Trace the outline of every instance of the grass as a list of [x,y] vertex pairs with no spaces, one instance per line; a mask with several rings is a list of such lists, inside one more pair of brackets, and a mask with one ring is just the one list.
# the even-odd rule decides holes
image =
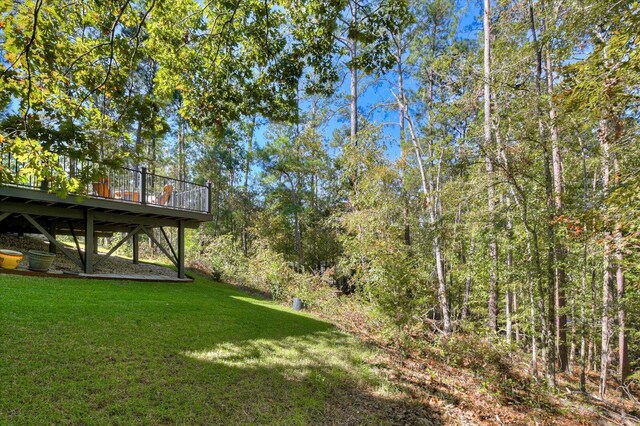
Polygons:
[[189,284],[163,283],[144,283],[43,278],[0,275],[0,424],[272,424],[392,423],[388,415],[404,404],[371,364],[374,354],[355,339],[339,332],[330,324],[266,301],[249,297],[228,286],[201,279]]

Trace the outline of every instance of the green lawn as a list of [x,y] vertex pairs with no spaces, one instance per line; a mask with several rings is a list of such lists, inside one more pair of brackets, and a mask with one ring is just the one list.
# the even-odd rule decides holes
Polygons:
[[0,275],[0,424],[254,424],[385,423],[401,403],[368,362],[373,354],[354,339],[339,332],[330,324],[239,292],[231,287],[201,279],[191,284],[118,282],[91,280],[36,278]]

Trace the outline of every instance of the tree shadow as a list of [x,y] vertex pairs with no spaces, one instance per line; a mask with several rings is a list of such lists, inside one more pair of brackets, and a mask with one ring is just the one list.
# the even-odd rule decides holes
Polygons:
[[[244,401],[242,407],[236,407],[229,414],[240,423],[296,423],[296,419],[305,424],[349,425],[412,424],[443,425],[443,414],[439,407],[429,406],[418,400],[412,400],[404,388],[385,380],[373,365],[373,353],[359,347],[355,339],[334,329],[308,334],[281,338],[276,340],[260,339],[220,343],[206,350],[182,352],[181,356],[189,363],[200,364],[200,368],[222,371],[227,375],[243,377],[237,382],[230,383],[227,388],[230,393],[237,395],[236,401]],[[282,409],[289,410],[289,414],[282,416]],[[265,382],[268,386],[254,386]]]

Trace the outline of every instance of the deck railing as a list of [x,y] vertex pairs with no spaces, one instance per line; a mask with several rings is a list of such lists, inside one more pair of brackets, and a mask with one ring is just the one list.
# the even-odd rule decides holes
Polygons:
[[[183,180],[151,173],[144,167],[129,168],[127,167],[111,168],[96,165],[93,161],[72,159],[63,155],[55,155],[49,163],[48,181],[65,180],[76,178],[81,181],[88,182],[85,186],[74,192],[96,198],[174,209],[211,213],[211,184],[203,185]],[[9,151],[2,154],[0,165],[6,170],[13,180],[1,183],[48,191],[50,184],[34,173],[26,172],[26,164],[12,156]]]

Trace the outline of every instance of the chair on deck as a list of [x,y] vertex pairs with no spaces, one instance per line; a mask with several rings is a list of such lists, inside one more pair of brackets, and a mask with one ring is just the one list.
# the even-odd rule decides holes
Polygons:
[[93,182],[93,188],[94,194],[99,197],[108,198],[113,198],[113,191],[110,187],[109,182],[109,177],[98,178],[98,182]]
[[171,198],[173,191],[173,185],[168,184],[163,187],[163,192],[159,199],[159,205],[164,206],[168,204]]
[[126,201],[140,202],[139,196],[139,192],[135,191],[123,191],[122,194],[122,199]]

